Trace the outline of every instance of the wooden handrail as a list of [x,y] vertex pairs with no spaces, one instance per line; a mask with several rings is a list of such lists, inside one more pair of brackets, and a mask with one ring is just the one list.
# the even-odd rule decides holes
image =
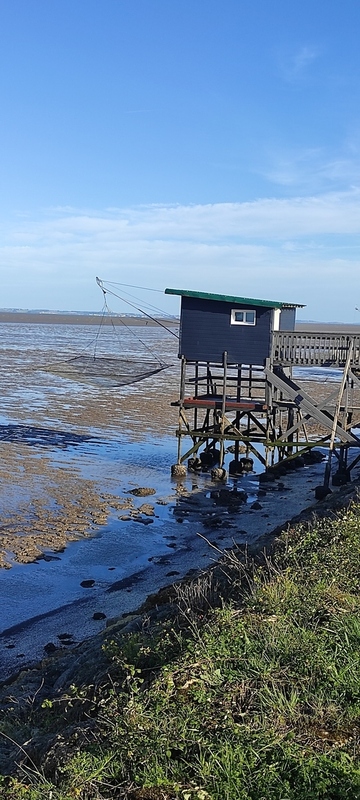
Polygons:
[[360,334],[350,334],[303,332],[278,331],[273,333],[271,358],[273,365],[294,366],[298,365],[311,366],[332,366],[343,367],[346,362],[350,345],[352,341],[352,352],[350,366],[354,368],[360,368]]

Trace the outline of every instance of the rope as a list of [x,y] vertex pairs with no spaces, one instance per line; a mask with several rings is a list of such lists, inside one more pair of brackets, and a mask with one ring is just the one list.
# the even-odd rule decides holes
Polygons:
[[[97,344],[103,324],[107,314],[109,314],[113,331],[119,340],[119,335],[114,324],[113,316],[114,316],[108,305],[106,296],[107,290],[99,283],[99,279],[97,278],[98,283],[103,292],[104,300],[103,312],[98,332],[96,339],[94,353],[95,358],[96,348]],[[121,323],[142,345],[156,360],[160,365],[165,365],[165,362],[161,361],[157,354],[134,332],[130,326],[126,325],[126,323],[120,318]],[[111,290],[109,294],[113,294]]]
[[154,289],[154,288],[138,286],[124,283],[119,283],[108,281],[105,282],[113,286],[125,286],[129,288],[141,289],[143,290],[155,292],[163,294],[163,290]]
[[104,288],[103,282],[100,278],[96,277],[96,281],[103,292],[105,299],[106,292],[116,297],[129,305],[134,308],[142,314],[147,317],[158,325],[166,330],[167,332],[172,334],[175,338],[179,339],[179,335],[171,330],[157,319],[140,308],[111,290]]

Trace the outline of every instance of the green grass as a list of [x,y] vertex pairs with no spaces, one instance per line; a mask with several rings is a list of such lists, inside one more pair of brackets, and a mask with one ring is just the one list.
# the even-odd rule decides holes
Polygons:
[[[98,686],[74,688],[57,704],[52,699],[32,711],[31,724],[44,731],[55,730],[65,741],[70,727],[88,725],[92,733],[79,744],[69,738],[66,763],[42,774],[30,765],[16,779],[0,778],[1,796],[9,800],[69,800],[74,797],[83,800],[239,800],[354,800],[360,797],[360,613],[360,505],[354,505],[337,518],[294,528],[280,538],[271,561],[266,558],[254,568],[229,555],[221,579],[223,602],[205,612],[184,590],[179,621],[160,624],[153,632],[108,642],[109,674]],[[3,729],[10,731],[8,718]],[[24,718],[20,725],[31,727]]]

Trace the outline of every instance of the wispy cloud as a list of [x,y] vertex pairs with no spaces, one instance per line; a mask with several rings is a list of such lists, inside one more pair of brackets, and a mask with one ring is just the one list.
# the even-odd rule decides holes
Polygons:
[[322,50],[319,46],[309,45],[303,45],[296,50],[290,53],[282,53],[279,58],[280,70],[283,78],[288,82],[297,82],[303,79],[308,74],[310,66],[320,57]]
[[263,169],[262,173],[271,183],[300,192],[323,192],[332,188],[343,192],[345,188],[360,184],[360,152],[354,145],[350,148],[346,141],[337,153],[332,153],[322,148],[285,149],[280,152],[273,151],[268,156],[269,167]]
[[319,49],[317,48],[307,46],[303,46],[298,53],[294,54],[292,68],[293,74],[297,75],[303,72],[319,55]]

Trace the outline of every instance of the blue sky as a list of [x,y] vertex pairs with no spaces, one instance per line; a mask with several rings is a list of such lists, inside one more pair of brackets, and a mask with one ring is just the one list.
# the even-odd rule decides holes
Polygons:
[[[99,310],[103,300],[94,278],[155,288],[178,287],[305,303],[300,318],[360,322],[360,248],[360,5],[351,0],[163,0],[0,0],[0,259],[2,307]],[[171,313],[177,310],[177,300],[159,295],[156,303]],[[114,311],[125,307],[114,301]]]

